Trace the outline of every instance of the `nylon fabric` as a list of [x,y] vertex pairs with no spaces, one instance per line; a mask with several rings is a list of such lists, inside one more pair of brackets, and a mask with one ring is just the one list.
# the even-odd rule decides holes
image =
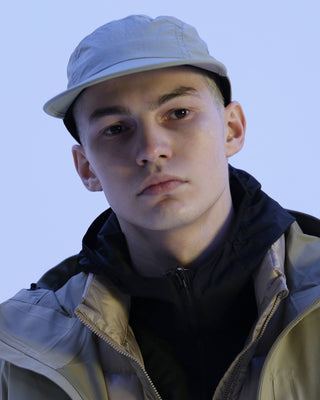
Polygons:
[[[132,297],[130,316],[130,323],[140,346],[147,370],[162,396],[168,400],[179,398],[203,400],[211,399],[217,385],[233,360],[242,349],[257,315],[252,276],[270,247],[287,229],[295,219],[261,191],[261,186],[256,180],[246,173],[230,167],[230,181],[235,215],[228,229],[218,244],[214,242],[205,252],[206,256],[202,255],[184,268],[170,271],[162,277],[148,278],[137,275],[132,266],[125,239],[115,216],[112,212],[104,216],[105,222],[97,221],[86,234],[83,243],[83,248],[79,261],[84,271],[97,273],[108,277],[118,287]],[[194,345],[188,352],[185,351],[191,341]],[[183,271],[184,276],[179,276],[176,271]],[[194,364],[199,366],[195,371]]]

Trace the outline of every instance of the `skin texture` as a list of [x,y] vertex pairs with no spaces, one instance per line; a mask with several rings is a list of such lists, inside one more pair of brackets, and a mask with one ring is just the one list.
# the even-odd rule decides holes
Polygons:
[[228,176],[228,158],[239,151],[243,146],[245,130],[245,120],[240,104],[232,101],[226,108],[218,104],[202,75],[186,67],[175,67],[139,73],[103,82],[86,89],[77,101],[75,108],[75,118],[83,144],[73,146],[73,154],[76,168],[85,186],[91,191],[103,191],[110,205],[117,215],[121,227],[126,237],[133,264],[137,272],[145,276],[157,276],[178,265],[185,265],[197,258],[226,225],[232,210],[232,204]]

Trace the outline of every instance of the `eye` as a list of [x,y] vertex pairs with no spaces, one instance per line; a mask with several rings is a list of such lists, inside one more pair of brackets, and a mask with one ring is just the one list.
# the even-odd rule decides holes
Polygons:
[[131,129],[128,126],[118,123],[116,124],[111,125],[104,129],[102,133],[107,136],[111,136],[120,134],[125,132],[129,129]]
[[177,109],[173,111],[170,113],[170,117],[173,119],[182,119],[189,115],[190,111],[188,109],[182,108],[181,109]]

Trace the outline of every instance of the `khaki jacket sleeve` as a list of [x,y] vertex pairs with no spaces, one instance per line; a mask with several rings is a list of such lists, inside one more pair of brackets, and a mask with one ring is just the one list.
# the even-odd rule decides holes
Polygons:
[[20,368],[12,364],[0,360],[0,370],[1,374],[0,387],[0,400],[41,400],[45,399],[48,400],[71,400],[69,396],[54,383],[42,375],[35,373],[26,369]]
[[9,399],[8,398],[8,390],[7,379],[7,375],[5,370],[5,366],[3,360],[0,360],[0,399],[3,400]]

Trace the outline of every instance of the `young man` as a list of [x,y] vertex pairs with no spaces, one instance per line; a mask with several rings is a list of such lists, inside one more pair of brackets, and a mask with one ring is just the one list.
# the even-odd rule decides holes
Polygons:
[[320,293],[320,224],[316,219],[302,214],[287,212],[261,191],[259,183],[246,172],[234,169],[228,163],[229,157],[242,149],[245,132],[245,119],[240,104],[231,100],[231,90],[225,67],[208,54],[206,46],[192,27],[171,17],[150,18],[143,16],[133,16],[102,26],[82,41],[71,57],[68,68],[69,88],[45,104],[46,113],[63,119],[68,129],[79,143],[72,148],[76,169],[84,184],[91,191],[103,191],[111,207],[94,221],[85,236],[81,253],[66,260],[50,271],[28,290],[23,290],[0,308],[1,399],[111,399],[245,399],[317,399],[320,392],[319,376],[320,346],[318,337]]

